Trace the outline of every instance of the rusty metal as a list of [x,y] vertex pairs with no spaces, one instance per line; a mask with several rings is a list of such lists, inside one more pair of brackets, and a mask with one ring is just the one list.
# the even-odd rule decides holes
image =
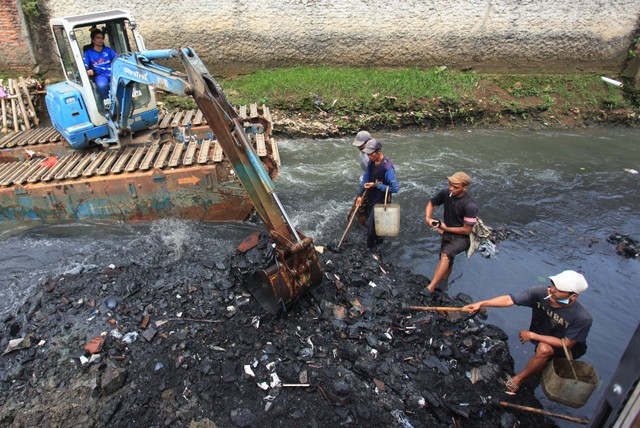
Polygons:
[[[251,202],[221,149],[215,154],[219,158],[214,161],[214,138],[208,127],[192,128],[189,144],[185,151],[177,151],[172,129],[166,129],[163,139],[134,144],[128,151],[106,150],[101,148],[79,152],[71,151],[54,128],[41,128],[19,134],[19,140],[26,142],[23,147],[0,151],[0,221],[19,222],[55,222],[87,219],[150,220],[168,217],[207,221],[242,221],[249,217],[252,210]],[[263,160],[269,167],[269,173],[272,178],[278,177],[278,169],[269,152]],[[12,134],[0,139],[0,145],[15,142],[16,136]],[[51,166],[40,165],[50,156],[58,156],[57,162]],[[251,143],[255,145],[256,137],[250,126],[247,130]],[[32,159],[28,157],[26,147],[38,154]],[[266,147],[276,147],[268,135]],[[167,165],[172,152],[174,156],[171,169]],[[202,116],[199,111],[190,116]],[[157,162],[162,169],[154,168]]]
[[275,263],[266,269],[258,271],[248,278],[245,284],[248,290],[267,312],[274,313],[284,311],[305,291],[320,283],[322,279],[322,275],[317,253],[313,247],[311,238],[304,239],[305,245],[303,249],[295,253],[290,253],[281,251],[277,253]]

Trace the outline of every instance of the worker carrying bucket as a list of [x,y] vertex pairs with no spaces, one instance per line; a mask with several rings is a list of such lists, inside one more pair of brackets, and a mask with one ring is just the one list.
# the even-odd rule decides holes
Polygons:
[[[583,275],[572,270],[567,270],[549,277],[550,286],[536,286],[529,288],[518,294],[502,295],[491,299],[473,303],[463,308],[476,311],[484,307],[508,307],[514,305],[532,307],[532,316],[529,330],[520,331],[519,336],[522,343],[531,342],[535,345],[535,353],[521,372],[505,380],[506,392],[513,395],[517,392],[526,378],[542,372],[547,365],[565,356],[565,346],[567,354],[572,353],[572,358],[579,358],[587,351],[586,339],[592,324],[592,317],[578,301],[580,294],[587,290],[588,284]],[[551,394],[545,389],[550,399],[566,404],[571,401],[573,405],[578,404],[569,396],[567,400],[563,400],[561,389],[554,386]],[[585,371],[585,375],[590,377],[587,383],[593,384],[593,372]],[[578,374],[569,372],[576,375],[577,380],[582,380]],[[586,401],[583,395],[581,406]],[[586,399],[591,394],[589,390]],[[567,388],[566,391],[575,390]]]
[[[393,163],[382,154],[382,144],[377,139],[370,139],[366,144],[363,151],[369,157],[369,162],[361,180],[356,203],[361,203],[363,194],[367,191],[367,203],[366,207],[367,247],[371,248],[383,242],[380,236],[397,236],[399,229],[399,206],[395,204],[389,204],[392,194],[397,193],[399,188]],[[381,204],[384,210],[376,212],[375,208],[377,204]],[[376,223],[380,224],[377,228]]]

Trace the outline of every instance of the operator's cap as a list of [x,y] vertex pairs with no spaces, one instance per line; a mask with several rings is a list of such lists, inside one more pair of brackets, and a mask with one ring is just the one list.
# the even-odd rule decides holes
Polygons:
[[370,139],[366,144],[364,149],[363,150],[364,153],[369,154],[374,153],[372,152],[378,151],[382,149],[382,145],[381,144],[378,140],[374,139]]
[[371,139],[371,136],[369,132],[365,131],[360,131],[356,136],[355,141],[354,139],[353,145],[358,147],[364,144],[369,140]]
[[565,292],[569,292],[579,294],[587,290],[588,284],[584,276],[581,274],[572,270],[566,270],[556,275],[548,277],[552,282],[557,290]]
[[454,183],[460,183],[466,186],[470,185],[472,181],[471,177],[467,174],[465,172],[459,171],[457,172],[456,172],[452,175],[446,178],[451,182]]

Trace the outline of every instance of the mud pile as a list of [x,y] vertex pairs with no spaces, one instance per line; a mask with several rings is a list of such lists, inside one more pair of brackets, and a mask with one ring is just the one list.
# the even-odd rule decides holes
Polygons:
[[259,246],[243,254],[219,255],[186,251],[180,260],[169,260],[159,253],[141,263],[105,266],[85,265],[58,277],[42,278],[31,298],[12,315],[2,320],[1,350],[12,344],[16,349],[0,357],[0,426],[179,426],[202,427],[331,427],[335,426],[470,427],[554,426],[552,421],[535,414],[500,407],[499,400],[540,408],[533,395],[533,386],[526,383],[516,397],[508,397],[499,381],[514,370],[503,330],[484,323],[482,316],[459,312],[405,312],[402,305],[461,306],[473,300],[468,295],[421,294],[428,279],[389,264],[375,251],[364,251],[364,242],[348,243],[338,250],[329,245],[320,256],[324,271],[322,284],[304,295],[282,315],[268,315],[240,285],[240,277],[263,263],[270,246],[263,239]]

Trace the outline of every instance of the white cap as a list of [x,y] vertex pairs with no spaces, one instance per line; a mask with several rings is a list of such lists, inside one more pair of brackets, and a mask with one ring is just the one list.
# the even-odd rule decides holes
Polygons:
[[572,270],[566,270],[556,275],[548,277],[553,283],[556,289],[560,291],[569,292],[579,294],[583,292],[588,289],[588,284],[584,276],[581,274]]

